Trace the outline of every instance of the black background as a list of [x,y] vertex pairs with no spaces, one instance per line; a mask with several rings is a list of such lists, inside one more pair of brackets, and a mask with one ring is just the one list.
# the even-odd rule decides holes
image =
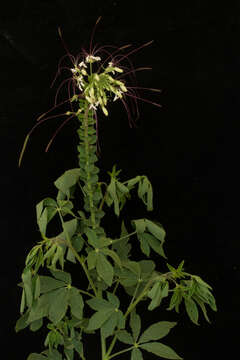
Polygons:
[[[135,66],[152,66],[152,71],[138,73],[138,81],[142,86],[161,88],[163,93],[152,96],[155,101],[161,103],[161,109],[148,104],[140,103],[141,114],[137,128],[129,129],[125,111],[120,103],[112,107],[108,119],[101,115],[99,132],[101,151],[99,166],[105,171],[109,171],[115,163],[122,169],[123,180],[143,173],[149,177],[154,187],[154,210],[152,214],[146,214],[143,207],[130,203],[127,214],[131,219],[146,216],[162,223],[167,233],[165,250],[170,264],[177,266],[184,258],[186,271],[200,276],[212,285],[217,301],[218,313],[209,312],[211,326],[201,316],[199,328],[191,323],[182,309],[181,315],[164,311],[161,307],[148,313],[146,305],[140,306],[144,327],[157,320],[178,321],[178,325],[165,341],[187,360],[222,358],[237,349],[239,314],[239,240],[237,228],[238,181],[237,176],[238,160],[237,151],[238,131],[234,123],[239,123],[239,39],[240,7],[238,1],[221,4],[207,1],[180,2],[176,1],[83,1],[72,0],[34,1],[27,0],[15,2],[5,2],[0,15],[0,63],[1,105],[0,110],[1,142],[1,314],[1,340],[9,360],[26,359],[29,352],[41,352],[44,332],[32,333],[27,329],[17,334],[13,330],[19,314],[20,290],[16,285],[20,280],[26,254],[39,239],[35,217],[35,204],[45,197],[56,195],[53,183],[64,171],[77,165],[76,151],[77,139],[75,122],[70,122],[60,133],[47,154],[43,150],[61,119],[50,121],[37,129],[31,138],[21,168],[16,167],[24,136],[34,124],[37,116],[50,108],[54,100],[55,89],[49,88],[56,71],[58,61],[65,52],[56,30],[60,25],[65,41],[73,54],[79,53],[81,46],[88,46],[91,31],[98,16],[103,16],[96,33],[95,42],[120,46],[131,42],[135,47],[153,39],[155,43],[132,56]],[[96,356],[95,338],[88,340],[88,355]],[[115,219],[106,226],[116,231]],[[144,359],[155,359],[148,353],[144,353]],[[144,94],[150,100],[150,93]]]

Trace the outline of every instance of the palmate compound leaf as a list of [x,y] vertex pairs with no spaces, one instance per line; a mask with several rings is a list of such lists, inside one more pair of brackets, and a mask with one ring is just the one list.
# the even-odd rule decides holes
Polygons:
[[161,321],[154,324],[153,324],[144,331],[140,338],[138,342],[139,344],[142,343],[152,340],[157,340],[162,338],[166,336],[174,326],[176,326],[177,323],[175,322]]
[[183,359],[178,355],[177,355],[175,351],[169,347],[161,343],[155,342],[149,342],[151,343],[147,343],[139,345],[139,347],[160,357],[167,359]]
[[45,198],[36,205],[36,208],[37,222],[41,233],[45,235],[46,233],[46,229],[47,225],[57,212],[57,204],[55,200],[51,198]]
[[151,248],[161,256],[165,258],[166,259],[167,258],[165,254],[163,249],[163,245],[165,240],[165,231],[160,224],[158,225],[147,219],[139,219],[131,221],[137,231],[137,236],[140,242],[140,246],[143,253],[148,256],[150,255],[150,248]]

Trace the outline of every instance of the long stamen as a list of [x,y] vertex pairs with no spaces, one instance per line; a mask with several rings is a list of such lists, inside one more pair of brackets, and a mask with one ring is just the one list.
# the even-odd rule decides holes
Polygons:
[[90,46],[89,51],[90,55],[92,55],[92,44],[95,32],[97,25],[101,19],[101,15],[100,18],[99,16],[94,26],[91,36],[90,42]]
[[71,82],[74,80],[71,78],[67,78],[69,79],[66,79],[63,81],[62,82],[59,86],[56,92],[54,102],[55,107],[57,104],[57,98],[60,91],[63,85],[67,82]]
[[59,114],[51,116],[41,120],[35,124],[31,130],[29,132],[26,137],[20,154],[19,159],[18,166],[20,167],[25,150],[28,142],[31,135],[35,129],[37,127],[44,122],[52,118],[55,118],[61,116],[65,116],[68,114],[64,113],[63,114]]
[[[62,105],[67,102],[71,101],[71,99],[68,99],[64,101],[59,104],[54,106],[49,110],[38,117],[36,121],[38,122],[39,121],[47,114],[56,108],[60,107]],[[80,97],[79,98],[84,96],[81,94],[80,94],[76,96]]]
[[58,27],[58,32],[64,48],[69,58],[73,65],[74,65],[74,63],[72,59],[73,57],[68,49],[68,47],[66,45],[65,41],[63,39],[60,27]]
[[137,68],[129,71],[125,73],[121,74],[116,78],[119,79],[120,79],[125,76],[129,74],[134,73],[138,71],[151,70],[153,69],[150,67],[139,67],[141,68]]
[[149,88],[144,87],[132,86],[127,86],[128,89],[138,89],[147,90],[155,92],[162,92],[162,91],[161,89]]
[[159,107],[161,107],[163,106],[159,104],[143,98],[136,96],[126,92],[125,95],[136,99],[140,100],[144,102],[146,102]]
[[58,128],[53,135],[48,144],[45,150],[46,153],[49,149],[53,141],[59,132],[68,121],[76,115],[74,113],[73,115],[66,119]]
[[123,60],[125,58],[134,53],[147,46],[153,43],[153,40],[152,40],[148,42],[135,49],[134,49],[127,54],[123,55],[117,62],[116,64]]

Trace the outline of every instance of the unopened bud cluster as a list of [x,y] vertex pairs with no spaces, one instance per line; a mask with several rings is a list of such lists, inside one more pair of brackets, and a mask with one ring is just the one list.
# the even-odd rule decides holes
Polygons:
[[110,74],[121,73],[124,71],[121,68],[117,67],[110,61],[105,69],[102,67],[98,67],[104,69],[102,72],[96,71],[98,72],[92,73],[92,67],[88,70],[88,65],[102,60],[99,56],[88,55],[85,59],[85,63],[83,60],[77,65],[71,69],[72,74],[78,88],[84,94],[86,99],[90,105],[89,109],[97,110],[99,105],[104,113],[107,117],[108,113],[106,106],[109,99],[112,94],[114,96],[113,101],[122,98],[124,92],[127,92],[127,89],[123,82],[119,80],[113,78]]

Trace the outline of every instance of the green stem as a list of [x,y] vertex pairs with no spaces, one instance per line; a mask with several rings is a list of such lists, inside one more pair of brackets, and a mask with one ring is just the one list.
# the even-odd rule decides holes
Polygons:
[[59,209],[58,211],[62,226],[64,232],[67,240],[67,243],[72,252],[81,265],[84,271],[91,286],[96,296],[97,296],[97,291],[89,273],[87,268],[79,255],[72,245],[72,244],[69,237],[68,233],[65,228],[63,218],[61,213]]
[[106,346],[105,339],[102,333],[102,330],[100,329],[101,342],[102,356],[102,360],[105,360],[106,352]]
[[93,229],[97,228],[96,227],[95,215],[94,211],[93,196],[92,185],[91,187],[90,179],[91,175],[89,171],[89,148],[88,129],[88,121],[89,107],[87,107],[85,111],[84,118],[84,140],[85,144],[86,160],[86,165],[85,169],[87,174],[87,183],[89,200],[90,208],[91,220]]
[[113,244],[118,242],[122,240],[123,239],[127,238],[137,233],[137,231],[135,231],[122,237],[118,239],[112,241]]
[[132,346],[128,348],[121,351],[115,353],[108,357],[109,360],[114,357],[121,354],[129,351],[135,348],[135,346]]
[[[125,318],[127,318],[127,317],[141,300],[146,294],[151,284],[154,279],[155,278],[150,278],[143,290],[142,292],[134,302],[131,302],[127,309],[125,314],[124,315]],[[111,343],[107,352],[107,356],[109,356],[110,355],[113,348],[115,344],[117,339],[117,335],[115,335]]]
[[91,297],[95,297],[95,296],[86,291],[79,289],[79,292],[89,296]]

